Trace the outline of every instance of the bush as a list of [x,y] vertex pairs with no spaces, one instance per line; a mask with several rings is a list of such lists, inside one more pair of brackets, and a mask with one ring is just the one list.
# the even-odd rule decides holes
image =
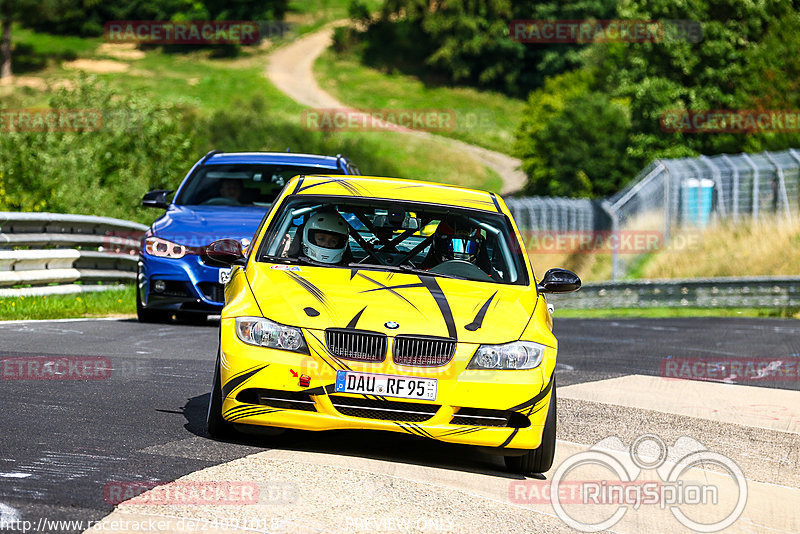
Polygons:
[[389,162],[376,157],[379,147],[365,138],[310,131],[270,111],[263,98],[237,103],[229,110],[217,112],[209,116],[200,116],[196,109],[161,103],[144,97],[118,94],[93,78],[83,77],[72,90],[61,90],[49,101],[52,110],[91,110],[102,114],[102,124],[99,129],[85,128],[79,131],[40,131],[4,132],[0,137],[0,211],[44,211],[109,216],[149,223],[155,213],[140,207],[141,196],[147,191],[158,188],[175,189],[198,158],[213,148],[230,151],[286,150],[333,155],[342,153],[350,157],[366,174],[399,175],[398,170]]
[[517,137],[516,149],[523,162],[523,169],[530,178],[525,190],[526,194],[577,197],[593,197],[607,195],[615,192],[636,174],[636,162],[632,165],[626,153],[630,132],[630,121],[627,108],[623,103],[609,99],[605,94],[591,90],[593,77],[588,71],[582,70],[565,74],[548,80],[543,88],[531,94]]
[[115,94],[104,85],[90,78],[84,78],[71,90],[61,90],[51,98],[50,105],[53,110],[92,110],[102,117],[99,127],[73,131],[29,131],[4,133],[0,138],[0,209],[15,211],[48,211],[100,215],[139,220],[148,219],[147,215],[137,210],[143,191],[175,183],[177,177],[181,177],[194,159],[195,149],[187,124],[191,116],[190,111],[137,96]]

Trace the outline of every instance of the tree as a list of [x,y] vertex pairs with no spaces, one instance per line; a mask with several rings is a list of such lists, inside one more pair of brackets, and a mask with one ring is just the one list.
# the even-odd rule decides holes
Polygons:
[[524,97],[533,89],[540,87],[548,75],[555,75],[580,66],[581,51],[587,46],[579,44],[527,44],[514,41],[509,34],[509,24],[515,19],[553,19],[612,18],[615,11],[615,0],[575,0],[542,2],[502,0],[454,0],[445,2],[434,0],[387,0],[379,17],[371,22],[365,32],[358,34],[365,46],[363,57],[366,64],[404,69],[412,74],[421,74],[420,64],[427,66],[427,78],[497,90],[513,96]]
[[18,22],[23,20],[32,13],[35,2],[32,0],[0,0],[0,26],[2,26],[2,37],[0,37],[0,78],[12,77],[12,53],[11,40],[12,26],[14,22]]
[[627,106],[622,102],[612,100],[606,94],[591,90],[594,77],[588,70],[579,70],[548,79],[543,88],[531,93],[518,136],[516,150],[523,163],[522,167],[530,179],[524,191],[528,194],[577,197],[603,196],[615,192],[636,173],[636,169],[629,164],[626,157],[626,149],[629,143],[630,123]]

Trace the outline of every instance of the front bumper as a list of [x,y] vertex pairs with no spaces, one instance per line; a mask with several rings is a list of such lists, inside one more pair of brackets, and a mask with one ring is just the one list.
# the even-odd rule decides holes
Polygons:
[[[219,283],[219,268],[205,265],[197,254],[188,254],[181,259],[161,258],[142,253],[139,260],[138,297],[144,308],[151,309],[205,313],[219,313],[224,305],[224,286]],[[157,279],[165,282],[166,289],[161,292],[154,291],[153,284]]]
[[[435,368],[396,366],[389,357],[379,363],[334,360],[325,349],[323,332],[303,329],[310,355],[251,346],[240,341],[234,332],[234,318],[224,318],[221,322],[221,356],[220,373],[223,397],[222,414],[224,419],[236,423],[308,430],[369,429],[402,432],[446,442],[507,449],[534,449],[539,447],[551,397],[551,376],[544,376],[543,369],[554,367],[544,363],[535,369],[526,371],[501,371],[467,370],[466,366],[477,348],[475,344],[459,343],[453,358],[447,365]],[[336,373],[344,364],[352,371],[438,378],[437,398],[432,402],[395,398],[384,398],[335,392]],[[302,374],[311,377],[309,387],[301,387],[298,380]],[[555,360],[556,350],[548,347],[545,358]]]

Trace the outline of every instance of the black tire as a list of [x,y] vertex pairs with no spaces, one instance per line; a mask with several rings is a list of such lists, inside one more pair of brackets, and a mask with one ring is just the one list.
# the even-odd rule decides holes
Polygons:
[[142,304],[138,295],[138,291],[137,289],[136,303],[137,318],[139,322],[146,323],[162,323],[170,321],[170,313],[162,310],[147,310]]
[[555,378],[553,378],[553,384],[549,408],[543,432],[541,445],[536,449],[531,450],[520,456],[505,456],[505,463],[508,471],[519,474],[526,475],[543,473],[549,470],[552,466],[555,454],[557,417],[556,398],[556,389]]
[[207,416],[206,427],[209,435],[215,439],[229,439],[236,436],[236,431],[233,424],[223,419],[222,414],[222,392],[220,372],[220,356],[218,352],[215,367],[214,378],[210,395]]
[[144,307],[141,301],[139,291],[138,285],[141,275],[141,271],[137,268],[137,284],[135,300],[136,298],[136,308],[138,321],[144,323],[161,323],[169,321],[170,317],[168,312],[161,310],[149,310]]

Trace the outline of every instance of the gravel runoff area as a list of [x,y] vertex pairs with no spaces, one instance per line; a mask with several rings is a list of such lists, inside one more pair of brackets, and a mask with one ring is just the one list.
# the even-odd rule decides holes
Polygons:
[[[250,494],[258,497],[223,505],[165,503],[163,497],[148,497],[151,493],[121,504],[104,522],[88,532],[138,532],[149,521],[161,521],[160,529],[175,532],[269,532],[274,533],[363,532],[572,532],[548,504],[520,502],[513,499],[514,487],[522,478],[491,471],[469,471],[328,453],[272,449],[189,474],[176,482],[177,491],[189,492],[205,484],[237,487],[238,495],[245,493],[231,480],[250,487]],[[554,469],[572,455],[612,436],[626,446],[643,434],[657,434],[671,447],[682,436],[692,437],[711,450],[734,460],[742,468],[750,488],[748,507],[734,532],[796,532],[800,527],[800,514],[789,504],[800,498],[800,435],[708,421],[703,419],[563,398],[559,402],[559,445]],[[620,532],[637,532],[654,528],[659,531],[685,532],[684,528],[665,511],[652,508],[630,513],[614,530]],[[549,471],[543,481],[528,479],[523,484],[548,484],[554,470]],[[696,472],[700,477],[713,480],[713,472]],[[681,455],[680,449],[669,453]]]
[[[235,532],[262,531],[275,533],[362,532],[571,532],[569,528],[553,515],[538,512],[483,495],[475,491],[454,489],[445,479],[453,475],[446,470],[419,466],[399,466],[390,462],[286,451],[266,451],[190,474],[175,483],[185,488],[196,487],[203,481],[240,481],[258,486],[258,503],[242,505],[200,505],[122,504],[104,520],[108,526],[115,522],[121,527],[113,532],[132,532],[150,519],[169,522],[162,525],[174,532]],[[109,528],[97,526],[87,532],[107,532]],[[411,470],[411,476],[400,476],[401,472]]]

